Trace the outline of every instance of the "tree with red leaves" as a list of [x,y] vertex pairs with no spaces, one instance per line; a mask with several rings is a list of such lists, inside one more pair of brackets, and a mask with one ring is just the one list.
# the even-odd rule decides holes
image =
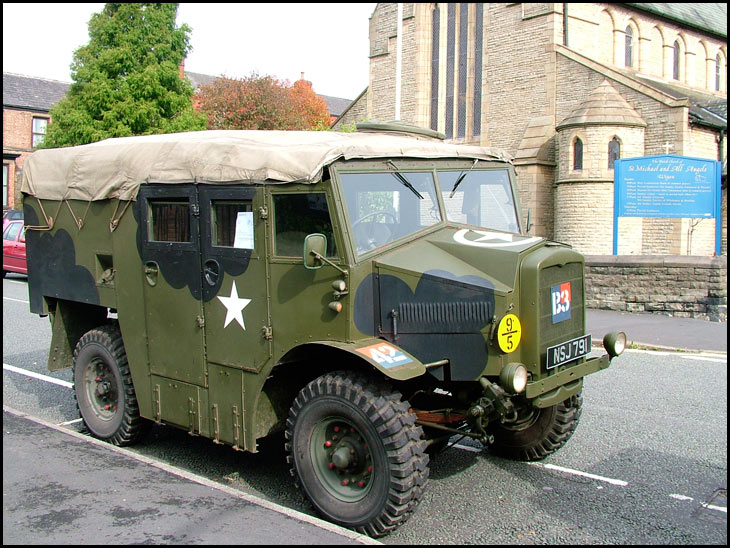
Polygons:
[[250,76],[240,79],[222,77],[216,78],[212,84],[201,86],[196,99],[196,108],[208,117],[208,129],[249,129],[272,130],[323,130],[329,128],[329,114],[324,100],[312,90],[311,83],[300,79],[291,86],[288,81],[280,81],[270,76],[262,76],[254,73]]

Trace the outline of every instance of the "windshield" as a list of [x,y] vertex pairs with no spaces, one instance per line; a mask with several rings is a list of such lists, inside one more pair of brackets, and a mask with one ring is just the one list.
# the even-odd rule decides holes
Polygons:
[[362,254],[440,222],[441,216],[432,172],[403,172],[388,171],[375,173],[341,173],[342,187],[347,207],[347,212],[352,230],[357,253]]
[[516,210],[507,170],[471,171],[467,170],[439,171],[438,176],[448,221],[515,233],[519,232]]

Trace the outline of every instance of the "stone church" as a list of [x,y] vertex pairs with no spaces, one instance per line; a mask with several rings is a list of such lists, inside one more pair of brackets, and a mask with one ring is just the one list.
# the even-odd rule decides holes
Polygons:
[[[530,210],[531,234],[566,242],[587,255],[612,254],[614,174],[613,163],[616,159],[669,154],[722,161],[722,254],[726,256],[727,4],[685,4],[509,3],[504,4],[378,3],[370,19],[370,85],[333,126],[344,130],[363,120],[399,120],[441,132],[452,142],[500,148],[514,157],[524,216]],[[619,218],[619,255],[715,255],[715,219]]]

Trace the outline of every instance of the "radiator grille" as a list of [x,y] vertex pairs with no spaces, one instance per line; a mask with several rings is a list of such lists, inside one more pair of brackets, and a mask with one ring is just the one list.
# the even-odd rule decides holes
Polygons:
[[[546,349],[551,346],[574,338],[584,334],[585,317],[584,298],[584,281],[582,263],[569,263],[563,266],[552,266],[541,270],[539,279],[540,305],[540,341],[541,363],[544,368]],[[570,314],[569,318],[556,323],[553,322],[553,312],[551,296],[551,288],[565,283],[570,282],[571,293]]]

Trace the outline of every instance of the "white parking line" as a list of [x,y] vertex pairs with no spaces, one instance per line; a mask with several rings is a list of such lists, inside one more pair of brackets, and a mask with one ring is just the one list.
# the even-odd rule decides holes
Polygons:
[[528,464],[541,467],[547,469],[562,472],[567,474],[581,476],[615,485],[624,487],[628,485],[628,482],[622,480],[610,478],[559,466],[551,464],[538,463],[534,462],[531,462],[526,464]]
[[4,363],[3,364],[3,369],[34,378],[62,386],[68,388],[72,388],[73,384],[69,382],[58,379],[37,373],[20,368]]
[[[705,503],[701,503],[701,506],[706,509],[723,512],[723,513],[727,513],[727,507],[723,507],[711,504]],[[680,501],[694,502],[695,499],[691,497],[677,494],[669,494],[670,497]]]
[[689,352],[681,352],[677,351],[673,352],[637,349],[626,349],[624,353],[638,353],[636,354],[646,353],[654,355],[670,356],[699,361],[707,361],[719,363],[727,363],[727,355],[719,352],[715,353],[711,352],[701,352],[697,353]]

